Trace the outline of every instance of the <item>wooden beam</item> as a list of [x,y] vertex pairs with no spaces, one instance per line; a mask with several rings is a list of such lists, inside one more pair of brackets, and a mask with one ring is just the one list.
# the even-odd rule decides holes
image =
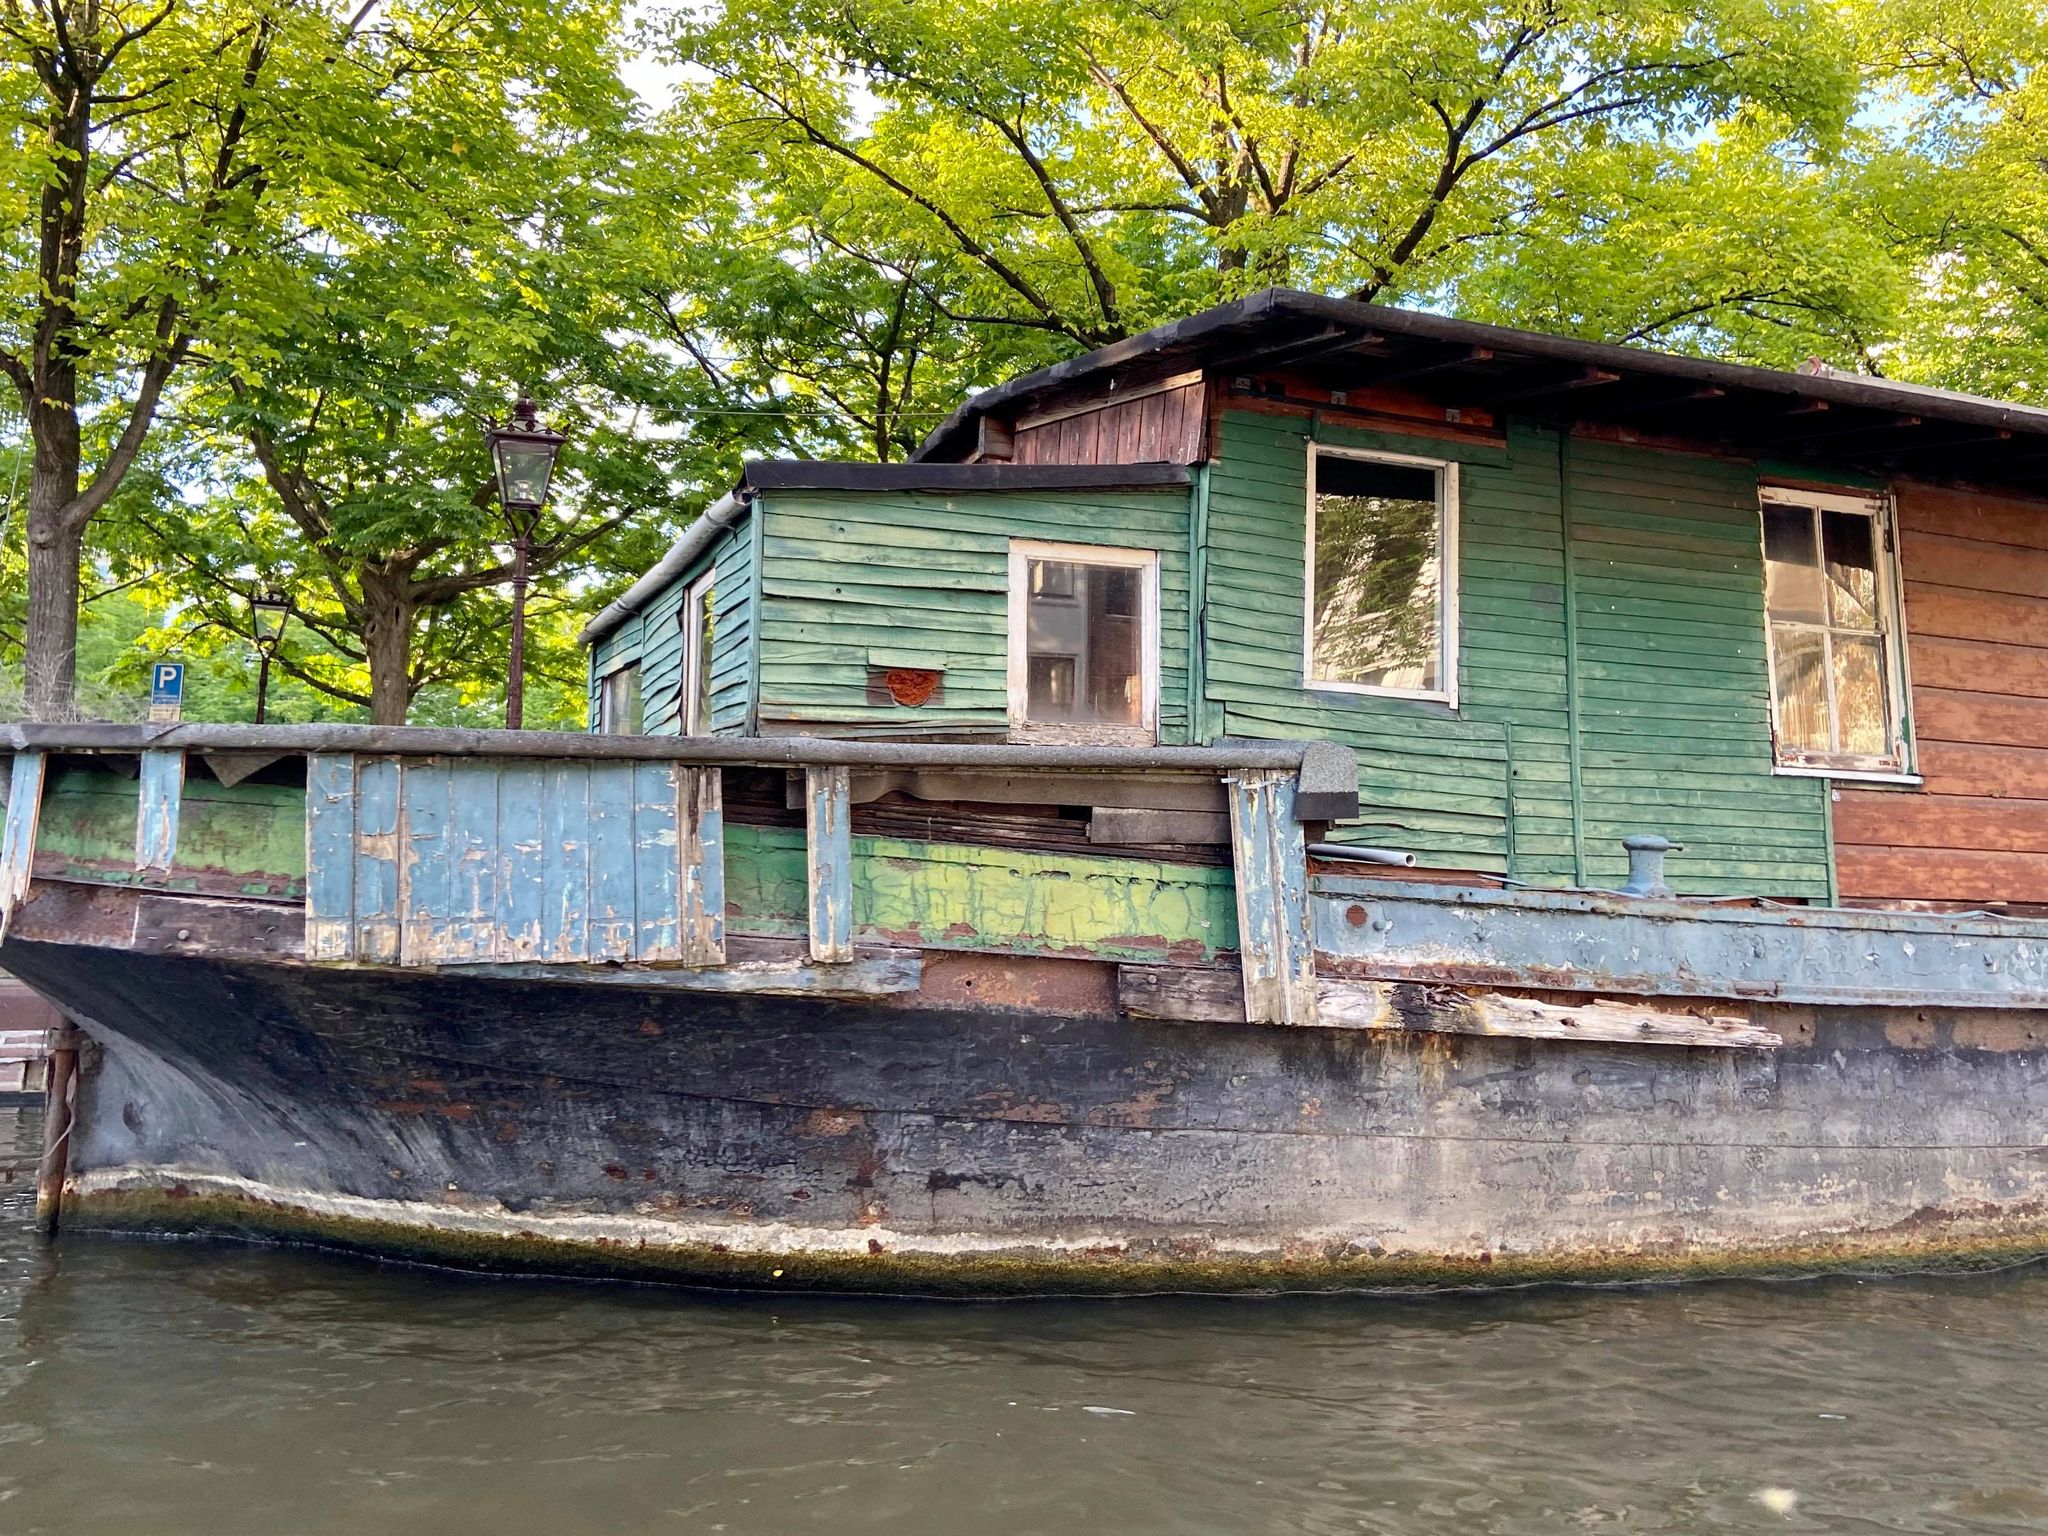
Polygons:
[[1465,348],[1450,356],[1395,368],[1372,375],[1366,382],[1372,386],[1382,386],[1428,376],[1474,364],[1490,362],[1497,356],[1491,348],[1473,346]]
[[846,959],[823,965],[805,960],[742,961],[720,967],[695,969],[641,968],[630,966],[564,966],[541,963],[488,963],[438,967],[439,975],[512,979],[524,981],[646,990],[779,996],[874,997],[916,993],[921,983],[923,952],[897,949],[855,956],[850,947]]
[[708,967],[725,965],[725,876],[723,854],[722,770],[715,768],[678,767],[680,805],[678,850],[680,863],[679,924],[681,962],[688,967]]
[[1486,399],[1490,407],[1608,385],[1620,381],[1621,375],[1615,372],[1591,368],[1587,368],[1572,376],[1529,385],[1503,392],[1487,392]]
[[845,765],[806,768],[806,836],[810,955],[820,964],[845,964],[854,958],[851,931],[850,771]]
[[46,757],[42,751],[25,750],[14,753],[4,826],[0,826],[0,939],[4,939],[10,918],[28,888],[31,877],[45,779]]
[[139,873],[168,873],[175,859],[179,827],[179,817],[186,767],[184,751],[173,749],[142,752],[136,826],[135,867]]
[[[1606,999],[1570,1004],[1425,983],[1327,980],[1318,982],[1319,1006],[1312,1024],[1323,1028],[1496,1036],[1501,1037],[1729,1049],[1770,1049],[1782,1045],[1782,1037],[1738,1015],[1701,1011],[1675,1011]],[[1189,1022],[1231,1023],[1243,1019],[1241,981],[1227,969],[1126,965],[1118,968],[1119,1005],[1133,1017]]]
[[1246,1021],[1308,1025],[1316,1019],[1316,1002],[1313,944],[1308,913],[1305,837],[1295,816],[1296,776],[1282,771],[1253,769],[1224,778],[1230,801],[1231,838]]

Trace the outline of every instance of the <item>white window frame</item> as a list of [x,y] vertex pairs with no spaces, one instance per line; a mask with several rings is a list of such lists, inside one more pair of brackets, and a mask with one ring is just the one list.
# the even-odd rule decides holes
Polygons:
[[[1457,707],[1459,659],[1459,463],[1450,460],[1333,445],[1310,440],[1307,450],[1301,677],[1306,691],[1419,700]],[[1439,605],[1439,673],[1444,685],[1437,689],[1410,689],[1348,682],[1311,680],[1314,670],[1315,567],[1317,502],[1316,468],[1319,456],[1324,455],[1434,471],[1436,476],[1441,556],[1441,585]]]
[[[1771,505],[1852,513],[1872,517],[1881,646],[1886,671],[1888,723],[1896,748],[1897,764],[1870,758],[1829,763],[1786,759],[1778,734],[1780,703],[1768,592],[1762,605],[1773,767],[1777,776],[1825,778],[1859,782],[1922,784],[1915,762],[1915,734],[1912,728],[1902,582],[1896,553],[1896,508],[1890,494],[1816,491],[1781,485],[1762,485],[1759,489],[1759,556],[1765,555],[1763,510]],[[1832,669],[1827,676],[1831,719],[1834,712]]]
[[[627,672],[641,674],[641,657],[636,654],[619,660],[598,676],[597,734],[644,734],[646,700],[643,692],[638,692],[642,718],[641,728],[638,732],[614,730],[610,714],[614,680]],[[638,682],[645,682],[643,675]],[[636,693],[640,687],[636,681]]]
[[[1160,681],[1160,556],[1157,550],[1012,539],[1008,550],[1008,651],[1007,680],[1009,721],[1012,732],[1037,736],[1097,737],[1107,734],[1149,741],[1157,740]],[[1089,725],[1061,722],[1031,722],[1028,717],[1029,562],[1035,558],[1141,570],[1141,723],[1135,727]]]
[[[704,662],[703,649],[705,641],[702,611],[704,597],[715,589],[716,567],[707,570],[687,586],[677,618],[682,640],[677,717],[679,733],[687,737],[709,733],[712,706],[709,687],[702,701],[703,718],[697,718],[699,701],[696,696],[696,683]],[[711,642],[715,647],[715,632]]]

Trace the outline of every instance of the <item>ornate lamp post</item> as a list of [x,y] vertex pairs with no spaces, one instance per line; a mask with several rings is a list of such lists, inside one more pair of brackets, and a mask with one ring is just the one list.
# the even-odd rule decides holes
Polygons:
[[274,590],[264,589],[250,598],[253,643],[259,657],[259,677],[254,719],[257,724],[265,723],[267,714],[267,691],[272,662],[290,617],[291,607],[288,597]]
[[486,435],[492,454],[500,504],[513,535],[513,607],[505,727],[519,730],[523,722],[523,682],[525,639],[525,606],[532,535],[545,502],[555,462],[566,437],[538,425],[536,404],[523,396],[515,403],[509,422],[490,422]]

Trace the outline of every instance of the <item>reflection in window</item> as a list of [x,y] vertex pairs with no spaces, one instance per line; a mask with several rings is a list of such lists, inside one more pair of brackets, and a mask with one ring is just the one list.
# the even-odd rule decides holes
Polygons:
[[1033,557],[1028,560],[1027,679],[1026,720],[1031,723],[1096,724],[1137,727],[1143,724],[1142,568]]
[[1777,749],[1780,762],[1805,766],[1891,769],[1902,766],[1899,725],[1895,718],[1889,594],[1880,577],[1878,508],[1848,510],[1799,503],[1790,492],[1777,492],[1763,509],[1766,594]]
[[1447,692],[1445,628],[1446,558],[1444,471],[1433,466],[1387,462],[1318,451],[1314,461],[1313,562],[1308,665],[1308,682],[1424,693]]

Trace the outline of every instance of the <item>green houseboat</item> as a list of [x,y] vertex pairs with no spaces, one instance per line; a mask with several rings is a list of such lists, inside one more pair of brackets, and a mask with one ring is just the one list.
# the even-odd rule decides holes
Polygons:
[[62,1010],[40,1202],[67,1231],[240,1234],[487,1267],[773,1286],[988,1293],[1418,1285],[1988,1263],[2048,1249],[2048,500],[2048,411],[1828,372],[1764,372],[1276,290],[1031,374],[972,399],[905,464],[759,463],[588,629],[592,735],[351,727],[25,725],[9,728],[0,962]]

